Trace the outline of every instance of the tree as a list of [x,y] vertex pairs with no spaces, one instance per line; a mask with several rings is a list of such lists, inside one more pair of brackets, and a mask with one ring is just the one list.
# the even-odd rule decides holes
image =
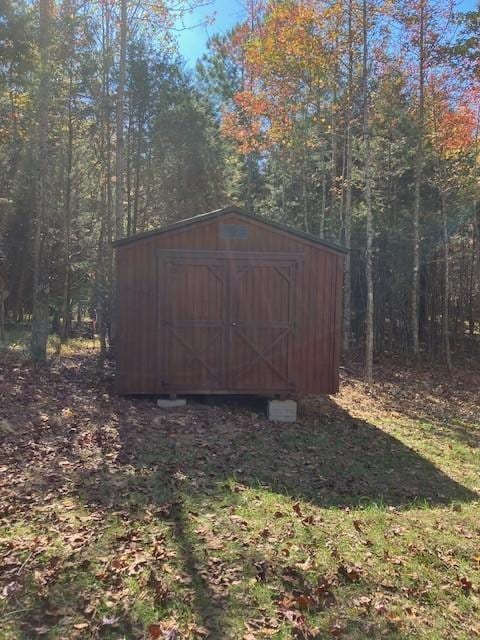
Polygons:
[[414,360],[418,367],[420,360],[419,331],[419,308],[420,286],[420,224],[421,202],[421,191],[423,171],[424,120],[424,97],[426,54],[425,50],[426,10],[426,0],[419,0],[418,37],[418,96],[417,129],[418,140],[416,153],[415,170],[415,197],[413,219],[413,266],[412,289],[412,344]]
[[346,161],[345,194],[344,239],[346,253],[344,267],[344,285],[343,308],[343,340],[342,349],[344,358],[348,359],[350,350],[351,332],[351,258],[352,210],[352,199],[353,129],[354,65],[354,32],[353,28],[354,12],[353,0],[348,1],[348,34],[347,38],[348,56],[348,66],[346,122]]
[[373,244],[374,232],[373,227],[371,175],[370,140],[370,129],[369,67],[370,63],[369,54],[369,13],[368,0],[363,0],[362,9],[363,44],[362,82],[363,100],[363,133],[364,155],[364,192],[366,212],[366,272],[367,294],[366,329],[366,354],[365,377],[367,382],[372,382],[373,378],[374,327],[374,302],[373,279]]
[[[85,313],[96,317],[104,357],[111,337],[114,277],[112,242],[117,236],[118,219],[129,235],[232,202],[254,203],[256,212],[349,247],[345,271],[344,357],[353,360],[365,346],[366,375],[370,376],[373,348],[377,357],[413,358],[413,327],[418,325],[418,350],[424,360],[452,362],[475,353],[480,315],[480,221],[478,185],[480,113],[478,106],[477,24],[475,11],[460,18],[458,31],[449,28],[449,1],[405,0],[394,7],[371,1],[249,3],[243,19],[230,33],[212,38],[210,48],[194,72],[188,70],[175,51],[172,28],[189,3],[130,3],[60,0],[40,3],[27,2],[5,3],[0,28],[0,39],[6,43],[0,63],[0,224],[2,231],[2,275],[11,293],[4,303],[6,322],[29,323],[33,312],[36,353],[44,358],[47,331],[60,332],[62,339],[82,330]],[[418,309],[412,299],[413,279],[418,283]],[[413,276],[415,252],[418,258],[418,278]],[[418,253],[413,244],[418,219]]]
[[48,239],[49,209],[48,160],[49,152],[48,145],[49,125],[50,71],[49,67],[50,61],[51,15],[52,11],[51,0],[39,0],[39,48],[40,62],[36,120],[37,132],[36,165],[36,213],[34,229],[33,300],[31,353],[32,359],[37,362],[45,362],[48,333],[48,306],[49,286]]
[[116,108],[116,136],[115,159],[115,236],[116,240],[122,237],[124,233],[124,172],[125,168],[124,147],[124,116],[125,106],[124,102],[126,71],[127,41],[127,31],[128,27],[127,18],[127,0],[120,0],[120,6],[119,39],[119,69],[117,89]]
[[424,183],[425,92],[425,85],[441,48],[442,39],[448,31],[448,25],[453,16],[451,0],[441,1],[435,4],[429,0],[408,0],[400,6],[399,12],[406,31],[407,42],[412,51],[412,63],[415,68],[415,77],[417,100],[415,115],[417,143],[415,157],[414,180],[414,194],[412,252],[412,283],[411,316],[412,352],[415,364],[420,365],[420,339],[419,335],[420,313],[421,234],[422,190]]
[[461,182],[463,176],[468,176],[468,166],[471,154],[477,155],[476,140],[478,118],[467,98],[454,109],[449,104],[449,96],[448,85],[441,87],[442,79],[432,79],[429,89],[429,109],[428,136],[433,146],[435,171],[431,179],[438,191],[441,220],[441,230],[443,249],[443,284],[442,329],[445,361],[449,370],[452,369],[450,330],[450,269],[449,201]]

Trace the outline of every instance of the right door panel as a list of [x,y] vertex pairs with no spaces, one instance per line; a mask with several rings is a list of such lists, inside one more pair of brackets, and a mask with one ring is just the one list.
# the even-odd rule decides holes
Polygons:
[[287,393],[294,391],[293,360],[292,355],[296,329],[295,312],[295,287],[297,263],[293,261],[267,260],[232,260],[230,264],[229,310],[228,387],[236,391],[255,392],[259,390],[268,390]]

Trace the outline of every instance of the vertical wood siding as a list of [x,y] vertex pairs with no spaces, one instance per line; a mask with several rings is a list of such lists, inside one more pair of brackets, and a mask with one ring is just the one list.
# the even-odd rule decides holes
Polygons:
[[[258,394],[272,392],[279,381],[274,369],[282,370],[288,357],[290,373],[294,378],[294,394],[335,393],[338,389],[338,373],[340,357],[343,267],[343,256],[335,251],[229,212],[222,217],[198,222],[190,226],[116,247],[117,291],[117,389],[122,394],[150,394],[175,393],[175,387],[163,387],[165,358],[181,358],[175,369],[184,368],[186,382],[195,373],[195,365],[186,351],[165,350],[162,332],[162,295],[172,300],[176,296],[180,316],[182,299],[194,298],[200,314],[207,318],[209,305],[218,306],[219,288],[203,268],[195,278],[187,278],[188,269],[175,283],[167,281],[172,276],[157,257],[158,251],[187,251],[256,252],[282,254],[287,262],[292,255],[303,257],[297,264],[293,297],[296,314],[295,335],[288,345],[280,340],[271,355],[271,366],[257,366],[251,369],[251,386]],[[280,317],[287,307],[287,287],[280,284],[280,278],[268,276],[268,269],[258,269],[255,277],[266,286],[242,293],[249,307],[257,309],[252,317],[274,320],[275,311]],[[249,236],[244,239],[221,239],[220,226],[228,223],[247,226]],[[239,341],[235,356],[244,363],[250,349],[245,341]],[[191,392],[235,392],[225,379],[225,387],[191,389]],[[251,330],[252,341],[261,340],[261,328]],[[185,340],[191,339],[195,329],[185,329]],[[205,347],[213,332],[205,330]],[[242,286],[246,287],[253,275],[249,274]],[[201,287],[197,292],[188,287]],[[209,362],[216,360],[213,353]]]

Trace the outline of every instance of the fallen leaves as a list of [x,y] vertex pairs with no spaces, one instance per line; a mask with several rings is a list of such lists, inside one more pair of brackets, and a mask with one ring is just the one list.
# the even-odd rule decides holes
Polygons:
[[469,593],[473,590],[473,585],[472,581],[464,576],[459,576],[457,579],[457,583],[458,585],[464,592]]
[[248,521],[243,518],[237,515],[233,514],[231,515],[230,516],[230,520],[241,528],[241,529],[246,530],[248,529]]
[[362,567],[358,565],[352,564],[341,564],[338,568],[337,572],[339,576],[343,578],[346,582],[359,582],[361,579],[364,572]]
[[173,595],[167,583],[163,580],[161,576],[157,575],[153,570],[151,570],[147,581],[147,585],[152,589],[155,595],[154,597],[156,605],[164,607],[168,601]]
[[150,640],[176,640],[180,638],[178,629],[175,623],[176,622],[168,621],[161,622],[149,625],[147,630],[148,636]]
[[[453,639],[457,630],[472,629],[479,594],[475,579],[480,564],[478,523],[468,501],[442,506],[457,490],[449,478],[387,433],[352,416],[329,400],[306,402],[306,420],[280,431],[251,410],[221,406],[192,406],[178,416],[159,416],[152,402],[118,398],[95,379],[93,362],[71,359],[33,382],[27,366],[3,382],[0,412],[1,466],[0,523],[9,535],[0,537],[0,604],[7,613],[28,609],[10,618],[27,638],[51,635],[56,624],[65,638],[89,638],[107,636],[192,640],[229,632],[233,620],[238,638],[250,640],[287,635],[292,638],[349,637],[351,618],[360,622],[365,637],[384,636],[401,626],[405,637],[435,632],[435,617],[445,616],[444,626]],[[430,482],[428,496],[436,490],[444,496],[435,509],[417,510],[408,502]],[[361,509],[361,501],[381,494],[389,506]],[[380,391],[361,399],[367,407],[378,406]],[[141,620],[141,610],[148,611],[148,623]],[[455,604],[460,597],[463,610]]]
[[87,622],[83,622],[79,623],[76,623],[73,625],[74,629],[79,630],[84,630],[88,628],[89,627],[89,623]]
[[337,621],[335,621],[331,624],[330,629],[330,634],[334,637],[339,637],[343,634],[344,630],[344,626],[340,623]]

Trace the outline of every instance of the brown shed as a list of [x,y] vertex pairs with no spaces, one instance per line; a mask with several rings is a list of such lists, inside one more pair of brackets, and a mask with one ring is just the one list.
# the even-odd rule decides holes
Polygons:
[[341,340],[341,311],[344,250],[339,246],[252,214],[237,207],[229,207],[182,221],[167,227],[116,241],[117,315],[117,390],[124,394],[246,394],[296,396],[312,393],[335,393],[338,389],[339,360]]

